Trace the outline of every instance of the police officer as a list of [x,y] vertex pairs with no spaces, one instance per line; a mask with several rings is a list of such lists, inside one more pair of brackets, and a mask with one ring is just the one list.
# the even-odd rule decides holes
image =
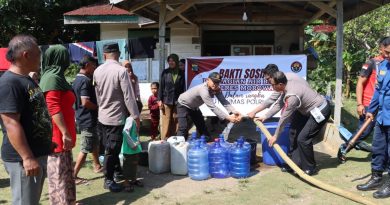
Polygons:
[[[379,64],[385,59],[384,45],[382,44],[390,37],[384,37],[379,43],[379,55],[375,57],[370,59],[365,63],[363,64],[362,68],[359,73],[358,80],[356,86],[356,91],[357,111],[359,118],[358,122],[358,126],[354,135],[360,130],[365,121],[366,116],[365,114],[371,101],[373,95],[375,90],[375,86],[377,78],[378,68]],[[374,128],[375,124],[375,119],[368,126],[364,131],[356,142],[354,148],[358,150],[364,150],[362,151],[372,152],[372,147],[368,143],[364,141],[371,133]],[[350,139],[348,140],[345,139],[345,143],[342,144],[339,149],[338,156],[341,162],[346,162],[342,154],[345,150],[348,144]]]
[[390,65],[389,61],[390,49],[390,38],[383,40],[385,60],[379,64],[379,71],[377,75],[377,83],[374,95],[368,108],[366,116],[366,119],[374,119],[374,113],[377,112],[377,115],[372,146],[372,159],[371,161],[372,175],[369,181],[364,184],[358,185],[356,189],[364,191],[379,189],[373,193],[373,198],[383,198],[390,197],[390,178],[384,184],[382,181],[382,173],[387,170],[389,173],[390,145]]

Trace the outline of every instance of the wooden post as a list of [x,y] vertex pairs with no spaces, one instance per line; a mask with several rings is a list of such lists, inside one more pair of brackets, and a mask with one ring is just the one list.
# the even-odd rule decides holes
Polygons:
[[165,47],[166,21],[166,3],[165,1],[161,1],[160,3],[159,18],[159,67],[160,75],[165,68],[166,52]]
[[336,78],[335,99],[334,121],[334,122],[336,126],[339,126],[341,122],[341,116],[342,94],[342,88],[343,66],[343,61],[342,57],[343,47],[343,0],[337,0],[336,6],[337,8],[337,37],[336,42],[337,46],[336,51]]

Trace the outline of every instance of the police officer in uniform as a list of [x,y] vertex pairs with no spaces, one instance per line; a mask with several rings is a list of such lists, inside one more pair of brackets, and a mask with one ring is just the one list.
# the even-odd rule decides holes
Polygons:
[[383,198],[390,197],[390,179],[387,179],[387,181],[383,182],[382,175],[385,170],[389,172],[390,146],[390,65],[389,61],[390,49],[390,37],[383,41],[384,47],[384,52],[385,60],[380,63],[375,92],[367,111],[366,117],[372,120],[375,118],[373,113],[377,112],[376,121],[372,146],[372,158],[371,162],[372,174],[370,180],[363,184],[357,186],[357,189],[363,191],[379,189],[373,193],[373,198]]

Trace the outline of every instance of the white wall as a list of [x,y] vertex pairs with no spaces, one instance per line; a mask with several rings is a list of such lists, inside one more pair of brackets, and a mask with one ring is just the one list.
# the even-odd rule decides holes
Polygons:
[[299,31],[300,27],[298,26],[286,26],[282,27],[276,27],[274,31],[275,33],[275,42],[274,46],[275,50],[278,46],[281,46],[282,48],[282,53],[280,54],[289,54],[290,45],[293,43],[295,43],[299,45]]
[[140,88],[140,94],[141,100],[144,106],[147,106],[147,102],[149,98],[152,94],[151,92],[150,85],[152,83],[141,83],[139,84]]
[[100,24],[100,40],[119,39],[128,38],[128,24]]
[[171,36],[170,39],[171,49],[171,53],[175,53],[179,55],[180,58],[194,57],[202,55],[201,54],[201,48],[200,44],[192,44],[192,38],[197,37],[195,38],[199,38],[199,29],[197,26],[193,26],[177,23],[179,24],[171,24],[170,27]]

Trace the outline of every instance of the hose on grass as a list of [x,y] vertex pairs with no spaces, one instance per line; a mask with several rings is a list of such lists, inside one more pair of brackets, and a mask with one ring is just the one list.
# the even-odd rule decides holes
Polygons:
[[[372,202],[367,199],[353,193],[346,191],[334,186],[325,183],[308,175],[304,172],[288,157],[277,143],[276,143],[272,146],[281,157],[297,174],[300,177],[306,181],[322,189],[348,199],[349,199],[358,203],[369,205],[374,205],[376,204]],[[255,120],[254,119],[255,124],[260,128],[262,132],[266,137],[269,140],[272,136],[262,122]]]

